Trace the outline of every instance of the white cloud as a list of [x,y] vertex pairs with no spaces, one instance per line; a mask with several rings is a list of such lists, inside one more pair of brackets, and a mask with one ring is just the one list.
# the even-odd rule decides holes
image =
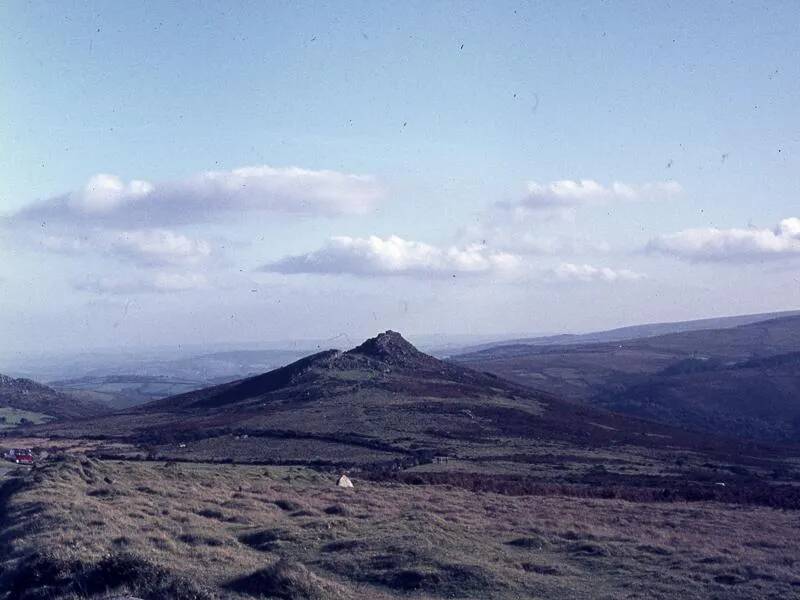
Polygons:
[[208,287],[208,280],[204,275],[196,273],[155,272],[124,277],[104,277],[88,280],[77,285],[76,288],[80,290],[100,294],[124,295],[146,293],[166,293],[183,292],[193,290],[204,289]]
[[264,266],[261,270],[288,274],[305,273],[336,274],[351,274],[363,276],[390,275],[446,276],[454,274],[470,274],[512,271],[521,265],[519,257],[509,253],[490,250],[481,245],[440,247],[416,241],[408,241],[397,236],[358,238],[342,236],[331,238],[321,249],[301,255],[289,256]]
[[182,291],[194,289],[201,289],[207,287],[208,283],[207,279],[205,275],[194,273],[185,274],[183,273],[157,273],[152,281],[155,289],[162,291]]
[[46,222],[91,223],[120,227],[151,227],[171,224],[209,221],[221,214],[254,211],[334,216],[367,213],[383,195],[383,189],[373,177],[326,170],[310,170],[293,167],[283,168],[256,166],[224,171],[207,171],[182,180],[157,183],[135,180],[126,183],[116,175],[100,174],[91,177],[82,189],[46,200],[23,209],[11,218]]
[[68,200],[68,206],[77,212],[86,214],[101,213],[110,213],[128,203],[135,202],[153,192],[154,186],[147,181],[134,180],[126,184],[118,177],[106,174],[99,174],[92,176],[81,191],[70,194]]
[[76,254],[86,252],[96,247],[94,241],[90,242],[87,237],[82,238],[53,235],[47,235],[40,240],[40,244],[43,249],[53,252],[63,254]]
[[633,202],[668,199],[682,192],[682,187],[676,181],[653,182],[641,184],[634,184],[615,182],[607,186],[590,179],[582,180],[561,180],[543,184],[536,182],[528,182],[526,195],[518,201],[497,203],[500,208],[517,211],[556,214],[569,214],[579,207],[617,202]]
[[599,241],[594,241],[584,237],[574,236],[543,236],[530,233],[523,233],[516,237],[509,239],[505,247],[523,253],[553,255],[578,254],[601,254],[610,252],[611,248],[607,242]]
[[729,229],[707,228],[690,229],[653,238],[647,245],[647,250],[675,256],[683,259],[695,261],[729,261],[733,262],[777,258],[800,254],[800,217],[783,219],[774,229],[760,228],[735,228]]
[[157,229],[153,230],[123,231],[112,234],[109,240],[109,244],[113,252],[141,263],[150,264],[194,264],[202,261],[211,255],[211,246],[204,240],[191,238],[168,230]]
[[210,244],[203,239],[195,239],[166,229],[118,231],[110,230],[95,230],[81,238],[51,235],[42,239],[41,246],[48,251],[66,254],[79,254],[92,253],[119,258],[143,265],[186,265],[197,264],[209,258],[212,253]]
[[645,275],[626,269],[614,269],[607,267],[597,267],[587,264],[581,264],[563,263],[547,272],[548,278],[555,281],[562,282],[611,282],[634,281],[645,278]]

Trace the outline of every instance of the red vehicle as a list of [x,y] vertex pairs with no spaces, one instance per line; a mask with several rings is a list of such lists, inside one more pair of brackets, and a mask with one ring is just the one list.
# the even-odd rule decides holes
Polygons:
[[34,461],[32,452],[28,449],[15,448],[8,451],[5,455],[6,459],[17,464],[32,464]]

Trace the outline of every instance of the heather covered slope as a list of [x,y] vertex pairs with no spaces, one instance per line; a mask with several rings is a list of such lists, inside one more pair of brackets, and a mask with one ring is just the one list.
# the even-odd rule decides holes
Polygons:
[[800,317],[784,317],[732,328],[687,332],[613,343],[540,347],[518,345],[499,347],[453,358],[456,363],[488,371],[535,389],[556,394],[566,398],[687,428],[763,440],[800,442],[797,420],[800,409],[797,400],[800,362],[788,358],[800,348]]
[[[280,598],[587,598],[756,598],[787,597],[796,591],[796,513],[800,508],[800,449],[737,442],[694,434],[572,403],[419,352],[395,332],[386,332],[347,352],[326,351],[258,376],[164,399],[112,415],[29,428],[49,457],[0,493],[5,518],[0,537],[0,583],[9,598],[102,598],[105,593],[124,591],[145,599]],[[58,455],[57,444],[84,440],[92,458]],[[339,489],[334,483],[343,471],[355,481],[355,488]]]
[[[169,398],[100,418],[30,428],[29,433],[44,437],[91,438],[110,447],[96,455],[198,461],[304,465],[361,470],[380,478],[423,465],[426,471],[413,475],[419,480],[473,486],[473,476],[502,488],[537,489],[540,484],[561,486],[562,493],[638,498],[664,495],[672,499],[727,498],[746,503],[793,506],[798,503],[792,457],[800,454],[798,449],[760,445],[695,434],[631,417],[570,403],[419,352],[395,332],[386,332],[347,352],[325,351],[262,375]],[[737,483],[735,488],[718,488],[717,482]]]
[[641,417],[734,436],[794,443],[800,442],[800,353],[796,352],[725,365],[709,360],[687,359],[655,375],[627,378],[624,382],[593,398],[592,402],[611,410],[637,415]]
[[455,454],[468,447],[474,450],[508,442],[508,453],[528,444],[549,441],[571,445],[634,443],[651,447],[655,436],[670,436],[676,433],[659,426],[567,403],[549,395],[533,392],[490,375],[439,360],[420,352],[395,332],[386,332],[347,352],[331,351],[321,352],[265,374],[149,403],[129,411],[65,426],[49,426],[40,431],[59,435],[124,437],[174,453],[174,445],[188,441],[192,452],[205,459],[224,456],[293,460],[315,446],[317,459],[374,461],[391,460],[413,453]]
[[652,323],[622,327],[608,330],[579,334],[562,334],[525,338],[508,339],[467,346],[460,349],[459,355],[465,355],[500,347],[523,346],[552,346],[598,344],[632,340],[700,330],[724,329],[786,317],[800,316],[800,311],[783,311],[774,313],[764,313],[710,318],[676,322]]
[[109,411],[102,404],[90,401],[78,400],[32,380],[21,378],[14,378],[0,374],[0,408],[8,408],[42,415],[53,418],[66,419],[95,416]]

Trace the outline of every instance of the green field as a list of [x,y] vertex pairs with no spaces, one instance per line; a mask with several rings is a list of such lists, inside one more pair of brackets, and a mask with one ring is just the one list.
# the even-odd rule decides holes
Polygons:
[[53,419],[51,416],[41,413],[34,412],[8,407],[0,407],[0,430],[13,428],[19,425],[22,419],[26,419],[30,422],[38,424],[47,422]]

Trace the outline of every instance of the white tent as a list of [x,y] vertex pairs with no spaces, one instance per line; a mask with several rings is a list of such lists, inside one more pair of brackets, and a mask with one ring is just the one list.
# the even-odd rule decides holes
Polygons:
[[337,486],[347,488],[352,488],[354,487],[352,482],[346,475],[342,474],[337,481]]

